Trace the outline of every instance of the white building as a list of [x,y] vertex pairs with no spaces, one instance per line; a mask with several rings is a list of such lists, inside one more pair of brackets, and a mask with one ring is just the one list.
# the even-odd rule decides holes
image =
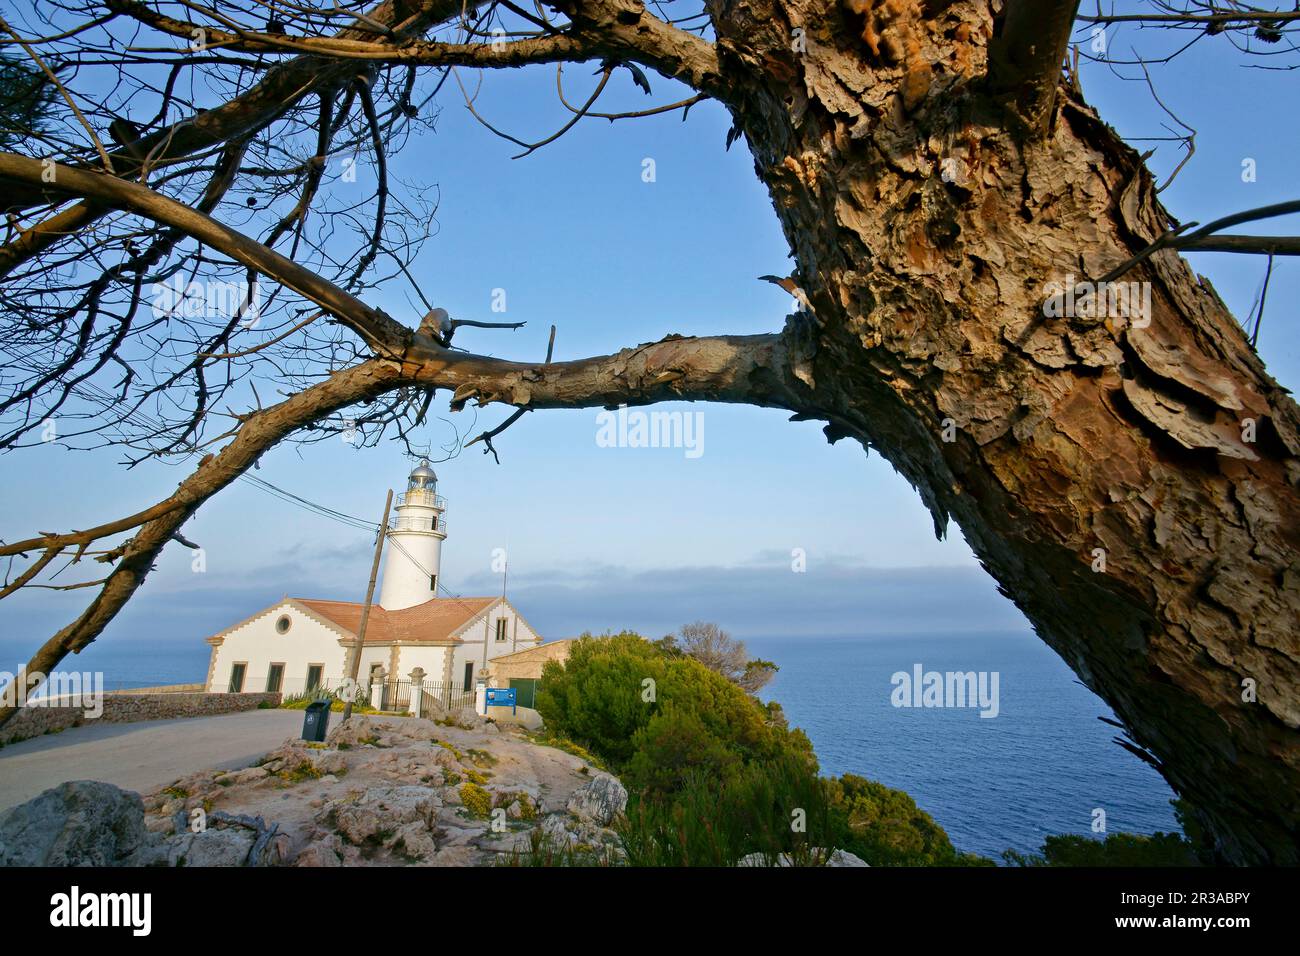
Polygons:
[[[382,587],[369,615],[357,678],[363,693],[381,679],[389,684],[385,694],[401,696],[412,671],[421,668],[427,690],[450,695],[471,692],[492,659],[537,646],[542,639],[505,597],[437,598],[442,543],[447,537],[444,499],[436,493],[436,476],[425,460],[409,476],[407,491],[400,496],[386,536]],[[287,597],[207,639],[212,648],[206,688],[210,692],[277,691],[290,695],[338,688],[350,674],[351,654],[357,649],[362,603]],[[401,703],[385,697],[386,706]]]

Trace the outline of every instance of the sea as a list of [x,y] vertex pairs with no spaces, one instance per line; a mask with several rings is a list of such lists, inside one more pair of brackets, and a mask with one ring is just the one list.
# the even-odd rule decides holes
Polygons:
[[[777,676],[760,696],[780,702],[791,725],[802,728],[812,740],[823,774],[853,773],[905,791],[945,829],[957,849],[999,860],[1004,850],[1038,851],[1047,835],[1073,833],[1098,837],[1093,828],[1100,821],[1108,832],[1179,831],[1170,803],[1175,795],[1154,769],[1113,742],[1118,731],[1098,718],[1114,715],[1042,642],[1026,632],[949,635],[916,634],[854,638],[776,637],[747,639],[750,654],[778,664]],[[204,681],[208,664],[208,646],[138,641],[125,637],[93,645],[60,669],[103,672],[108,689]],[[979,707],[894,707],[900,691],[892,679],[898,673],[914,674],[918,664],[923,672],[976,672],[990,693],[997,674],[997,716],[981,717]],[[29,645],[1,641],[0,670],[15,671]]]
[[[775,638],[747,640],[751,655],[774,661],[780,671],[759,696],[779,701],[791,725],[802,728],[811,739],[825,775],[853,773],[905,791],[944,828],[957,849],[1000,860],[1003,851],[1038,852],[1047,835],[1080,834],[1096,838],[1112,832],[1180,832],[1170,803],[1176,796],[1154,768],[1113,742],[1119,731],[1099,718],[1115,718],[1109,707],[1081,683],[1057,655],[1030,633],[881,636],[866,638]],[[917,701],[894,675],[913,677],[919,664],[922,673],[975,672],[991,694],[997,673],[997,716],[980,717],[981,707],[903,707],[894,704]]]

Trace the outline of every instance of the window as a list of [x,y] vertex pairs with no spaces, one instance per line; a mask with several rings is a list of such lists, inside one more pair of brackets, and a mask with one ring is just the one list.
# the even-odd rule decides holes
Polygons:
[[431,518],[431,527],[435,532],[438,528],[438,519],[436,515]]
[[463,689],[467,691],[471,690],[473,686],[473,661],[465,663],[464,676],[464,685]]
[[275,628],[278,634],[286,634],[292,625],[292,619],[287,615],[283,615],[276,621]]
[[240,662],[233,665],[229,684],[229,692],[234,693],[238,693],[242,692],[247,664],[244,662]]
[[323,665],[319,664],[312,664],[308,666],[306,684],[306,692],[314,692],[320,685],[323,671]]
[[433,573],[430,577],[430,590],[436,593],[437,587],[437,575]]
[[284,667],[284,663],[272,663],[269,669],[266,687],[268,693],[281,691],[282,687]]
[[499,618],[496,623],[496,642],[504,642],[507,638],[507,618]]

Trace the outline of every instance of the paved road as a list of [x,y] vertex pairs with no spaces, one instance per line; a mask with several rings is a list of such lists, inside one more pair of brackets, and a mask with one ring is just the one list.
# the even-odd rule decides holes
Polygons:
[[22,803],[47,789],[70,780],[99,780],[142,793],[167,785],[178,778],[203,769],[237,769],[251,765],[264,754],[302,731],[302,710],[255,710],[218,716],[125,723],[92,722],[79,727],[5,746],[0,752],[0,810]]

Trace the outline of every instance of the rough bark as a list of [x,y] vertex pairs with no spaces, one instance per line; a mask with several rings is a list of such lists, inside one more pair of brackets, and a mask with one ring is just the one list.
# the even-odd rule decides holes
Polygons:
[[[1220,859],[1232,862],[1300,863],[1300,640],[1300,565],[1296,548],[1300,527],[1300,416],[1294,403],[1268,374],[1212,287],[1173,252],[1159,252],[1123,278],[1151,284],[1151,322],[1145,329],[1123,320],[1044,319],[1048,283],[1099,276],[1144,247],[1171,226],[1140,159],[1063,84],[1045,137],[1008,115],[1007,97],[985,80],[988,51],[998,29],[987,4],[898,2],[745,0],[710,4],[718,30],[723,85],[799,264],[795,278],[816,313],[791,318],[803,403],[831,421],[829,438],[851,437],[881,453],[920,491],[940,532],[955,519],[982,563],[1046,641],[1115,712],[1213,836]],[[1103,548],[1106,571],[1093,570]],[[1255,441],[1242,439],[1253,420]]]

